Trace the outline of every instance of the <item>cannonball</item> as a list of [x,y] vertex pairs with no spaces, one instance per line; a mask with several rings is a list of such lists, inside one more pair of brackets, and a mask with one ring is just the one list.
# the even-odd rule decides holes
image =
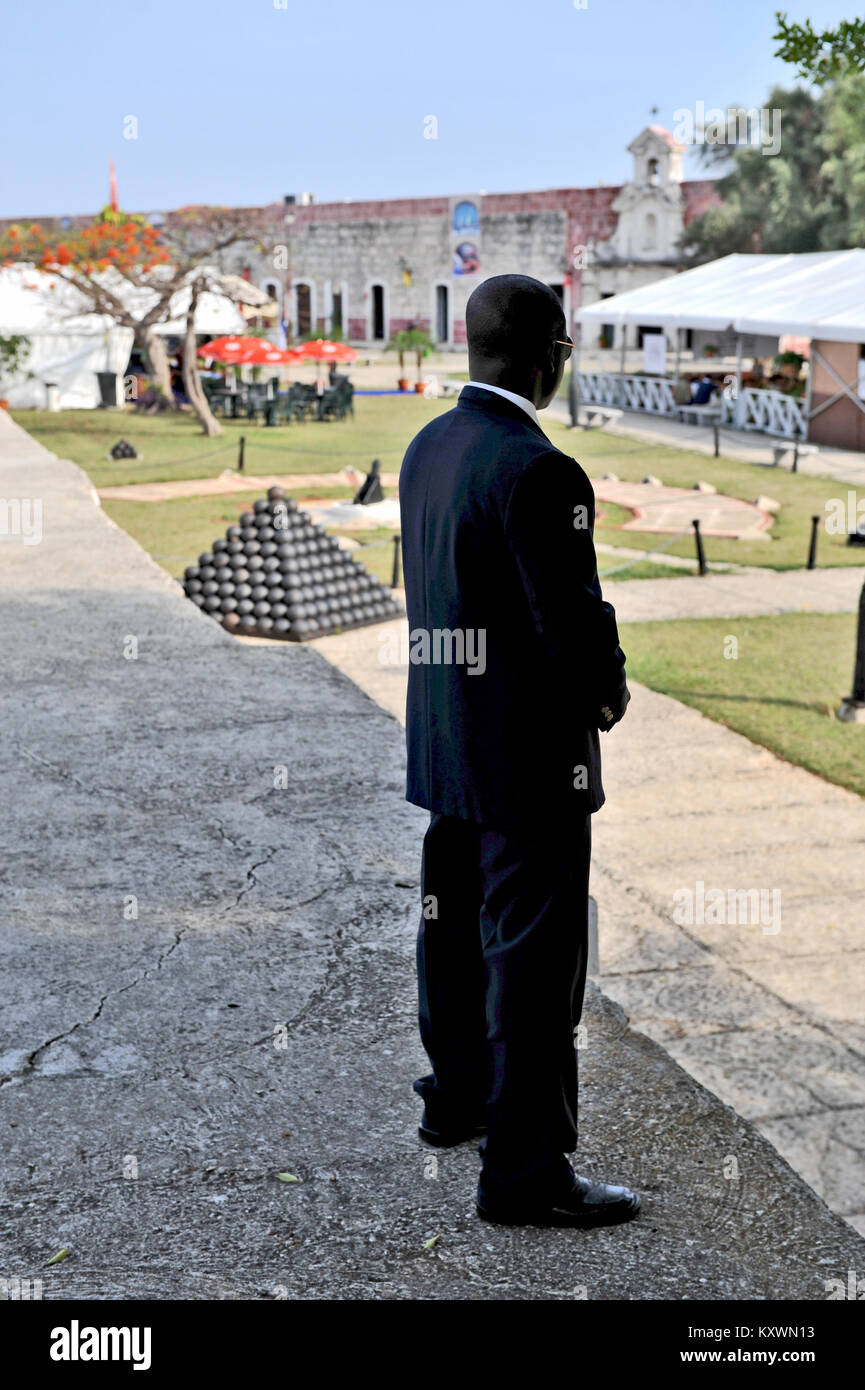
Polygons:
[[241,537],[241,526],[234,524],[227,527],[226,532],[226,537],[229,542],[239,540]]
[[194,579],[188,579],[184,581],[184,589],[187,595],[190,596],[195,593],[200,593],[202,589],[201,581]]
[[200,567],[212,566],[213,560],[213,553],[209,551],[201,553],[198,562]]
[[232,596],[223,596],[221,599],[220,608],[223,614],[236,611],[237,607],[237,600]]
[[285,500],[285,490],[280,486],[274,485],[269,488],[267,492],[267,497],[270,502]]
[[274,625],[273,620],[268,614],[264,616],[260,616],[257,621],[257,629],[260,633],[262,632],[266,633],[271,631]]
[[205,601],[203,594],[196,593],[189,595],[191,601],[199,608],[203,608]]
[[237,612],[242,616],[244,616],[252,613],[254,606],[252,600],[248,598],[245,598],[237,601]]
[[250,614],[241,617],[239,623],[239,630],[245,634],[253,633],[256,629],[257,624],[254,616]]
[[212,551],[215,555],[226,550],[228,542],[222,538],[218,538],[212,542]]
[[227,612],[222,619],[222,626],[230,632],[236,630],[239,626],[240,620],[238,616],[235,612]]
[[203,604],[204,610],[208,612],[214,612],[220,609],[220,599],[214,595],[212,596],[204,597]]
[[260,601],[266,599],[268,596],[268,588],[263,584],[256,584],[252,586],[251,592],[251,596],[254,601]]
[[203,582],[201,591],[205,597],[216,595],[219,590],[219,585],[214,579]]
[[274,632],[280,636],[285,637],[291,630],[291,625],[287,618],[283,616],[279,616],[274,619]]
[[275,619],[288,617],[288,609],[286,604],[282,601],[273,601],[272,599],[270,608],[271,614]]
[[186,566],[184,573],[184,578],[188,580],[196,580],[200,578],[199,567],[195,565]]
[[258,537],[258,533],[257,528],[251,524],[243,527],[241,533],[241,538],[245,544],[251,541],[256,541]]
[[268,602],[262,600],[255,603],[253,607],[253,613],[258,617],[269,616],[270,612],[270,606]]
[[239,516],[239,525],[243,528],[251,527],[254,523],[254,512],[246,511]]
[[263,499],[256,499],[253,504],[253,512],[257,515],[263,512],[269,512],[269,501],[264,497]]
[[231,582],[225,582],[218,585],[218,593],[222,598],[235,596],[235,585]]

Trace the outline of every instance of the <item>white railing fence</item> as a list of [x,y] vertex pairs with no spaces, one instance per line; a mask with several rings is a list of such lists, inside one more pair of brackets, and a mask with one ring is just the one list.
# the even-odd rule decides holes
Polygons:
[[[679,408],[673,396],[672,382],[667,379],[599,371],[577,372],[580,401],[586,404],[611,406],[675,417]],[[803,439],[808,438],[804,401],[774,390],[743,388],[738,411],[736,401],[725,392],[721,396],[721,422],[741,429],[761,431],[785,437]]]

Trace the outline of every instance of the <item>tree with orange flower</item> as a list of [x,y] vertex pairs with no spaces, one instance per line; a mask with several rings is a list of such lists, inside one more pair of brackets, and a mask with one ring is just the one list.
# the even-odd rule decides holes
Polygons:
[[190,401],[206,435],[218,435],[222,430],[209,408],[200,380],[194,348],[194,313],[201,294],[210,289],[225,295],[221,281],[226,253],[247,242],[262,250],[269,231],[265,212],[191,206],[166,215],[158,227],[142,215],[126,214],[107,207],[94,219],[77,227],[45,226],[39,223],[9,226],[0,236],[0,265],[30,264],[72,285],[83,299],[82,311],[108,316],[119,325],[132,329],[155,384],[169,403],[173,403],[168,357],[157,327],[172,318],[172,302],[181,291],[188,291],[184,360],[184,382]]

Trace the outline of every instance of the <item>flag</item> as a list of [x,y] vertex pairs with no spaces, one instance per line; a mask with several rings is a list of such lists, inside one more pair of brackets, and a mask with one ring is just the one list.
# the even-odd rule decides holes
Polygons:
[[118,212],[118,200],[116,175],[113,160],[109,159],[110,204],[114,212]]

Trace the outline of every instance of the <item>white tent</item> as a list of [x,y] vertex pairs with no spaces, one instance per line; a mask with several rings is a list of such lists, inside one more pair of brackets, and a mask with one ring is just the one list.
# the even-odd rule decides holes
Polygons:
[[0,392],[14,408],[45,407],[47,382],[59,386],[61,407],[68,408],[97,406],[100,398],[96,372],[122,372],[127,364],[134,335],[132,329],[122,328],[103,316],[81,312],[83,301],[76,291],[65,282],[28,266],[10,266],[0,271],[0,332],[3,336],[22,335],[30,342],[30,352],[16,376],[0,383]]
[[[17,375],[0,383],[0,392],[14,408],[45,407],[47,382],[58,385],[61,408],[93,408],[100,402],[97,372],[124,373],[135,336],[132,329],[118,326],[110,317],[87,312],[86,301],[67,281],[24,264],[0,269],[0,336],[20,335],[28,339],[31,351]],[[243,332],[246,324],[236,305],[225,296],[207,290],[196,307],[195,331],[210,336]],[[118,276],[112,285],[106,275],[106,282],[116,294],[122,288],[122,300],[139,319],[156,300],[153,290],[134,290]],[[181,335],[185,329],[185,314],[189,301],[189,289],[177,292],[170,305],[170,319],[156,327],[160,335]]]
[[832,252],[781,255],[735,254],[579,309],[575,317],[582,325],[631,324],[662,329],[691,328],[770,336],[788,334],[845,342],[865,342],[865,249],[855,249]]

